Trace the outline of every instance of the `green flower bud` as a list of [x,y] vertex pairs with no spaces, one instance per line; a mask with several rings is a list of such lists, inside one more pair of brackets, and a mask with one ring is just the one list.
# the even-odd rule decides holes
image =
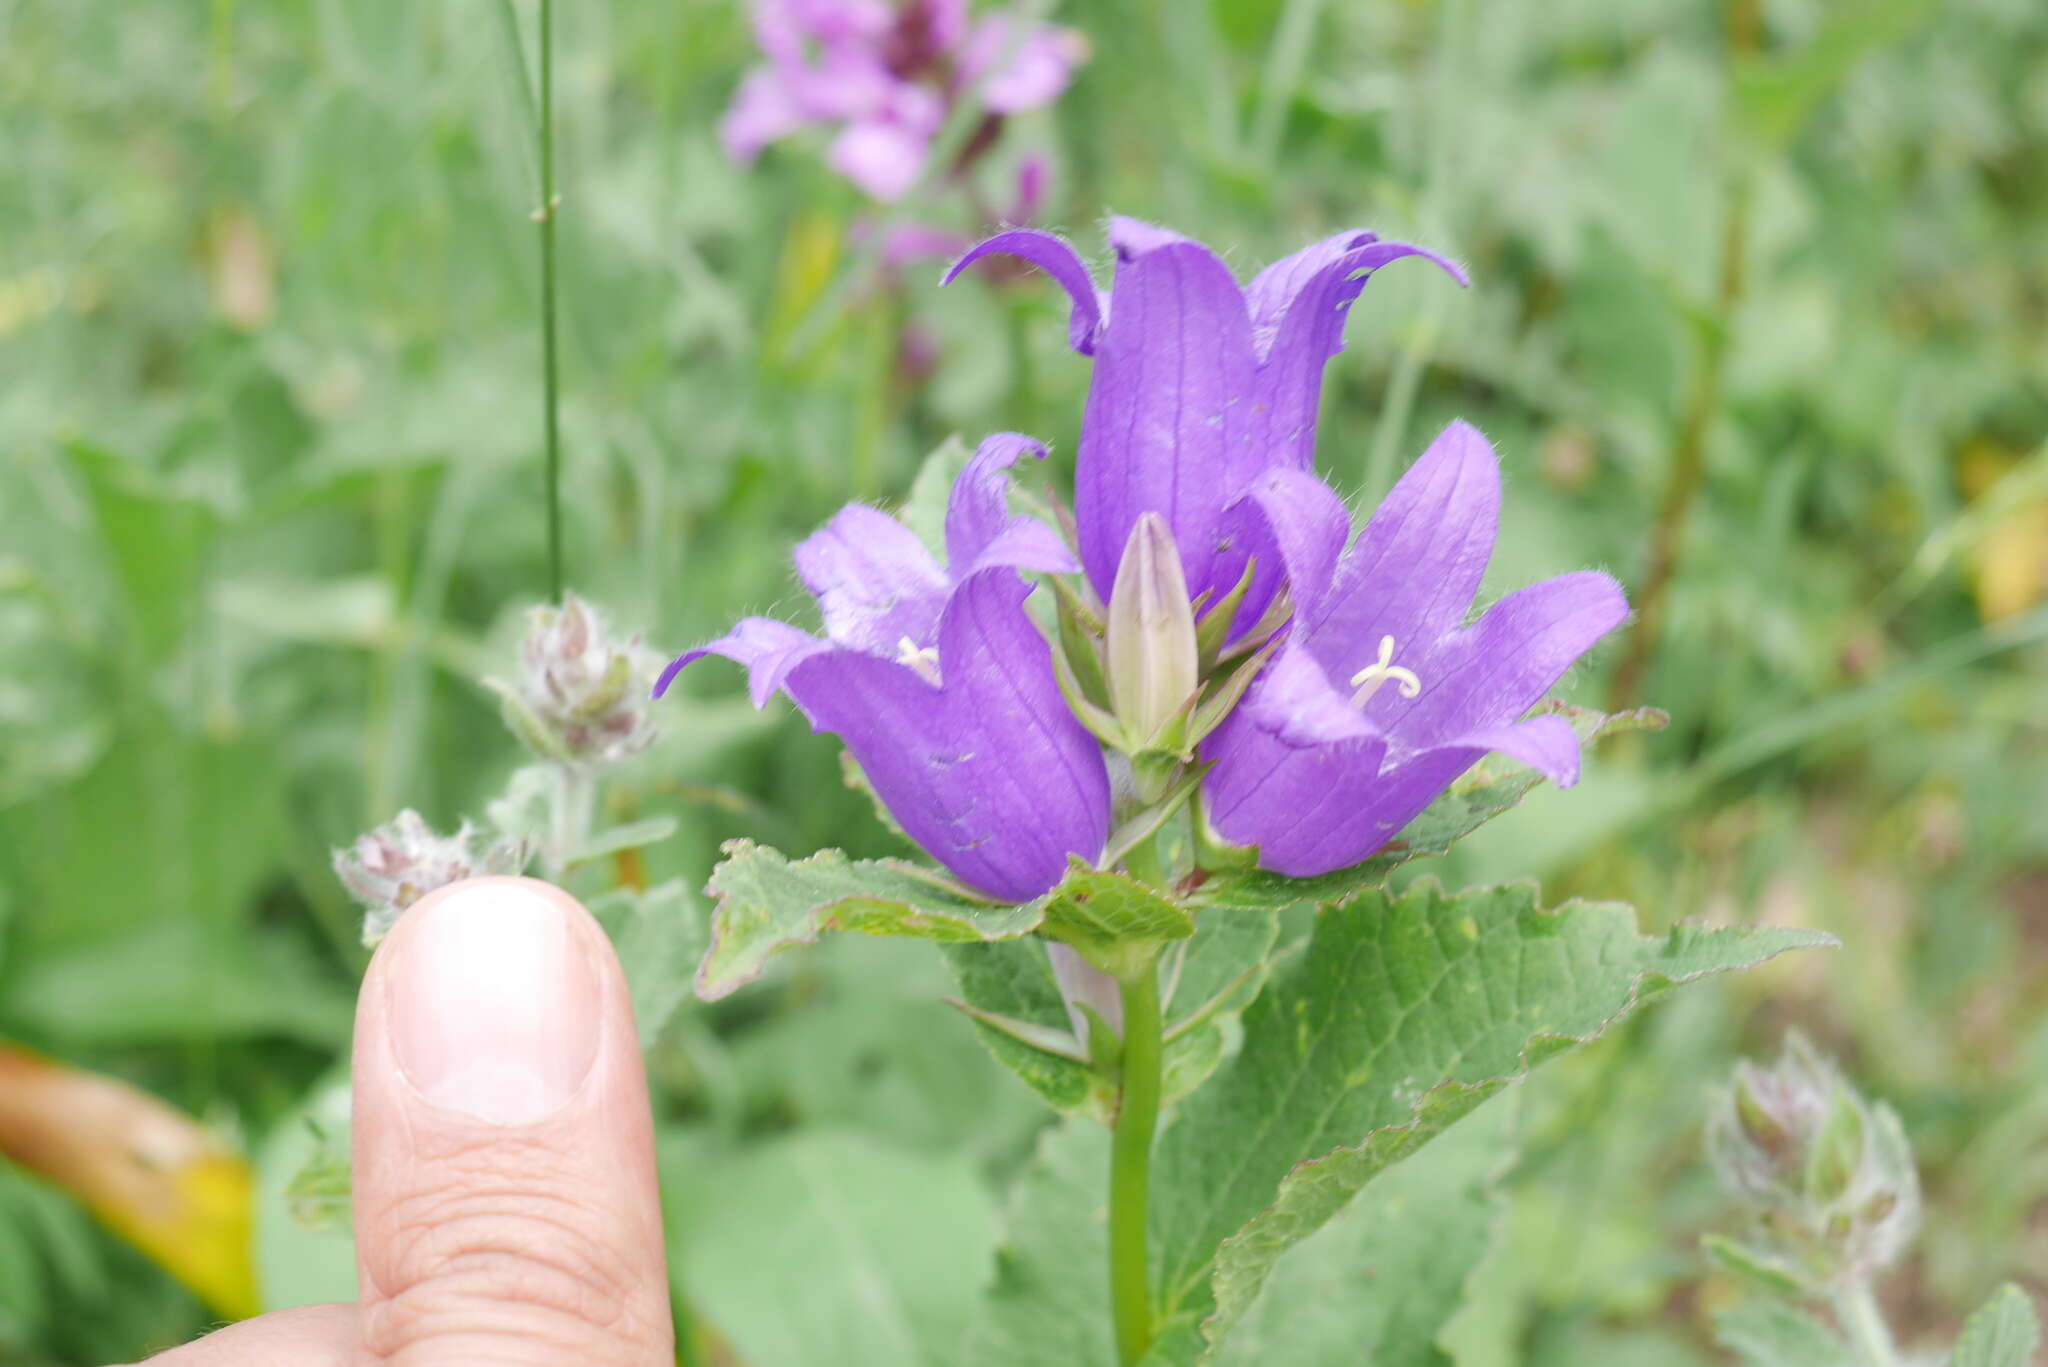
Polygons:
[[1768,1069],[1743,1061],[1709,1117],[1709,1152],[1723,1184],[1750,1206],[1756,1218],[1756,1257],[1800,1270],[1817,1292],[1874,1273],[1893,1261],[1911,1238],[1918,1222],[1919,1190],[1911,1154],[1897,1116],[1885,1106],[1867,1101],[1802,1037],[1794,1033],[1777,1063]]
[[1199,683],[1197,633],[1181,562],[1169,526],[1157,513],[1147,512],[1138,519],[1126,543],[1107,610],[1106,661],[1111,706],[1132,750],[1148,749],[1187,707]]

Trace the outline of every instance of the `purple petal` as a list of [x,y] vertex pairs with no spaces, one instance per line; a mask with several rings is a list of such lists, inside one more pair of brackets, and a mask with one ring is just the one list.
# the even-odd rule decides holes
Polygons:
[[1087,54],[1077,35],[1065,29],[1047,26],[1018,38],[1015,17],[995,13],[976,25],[961,57],[961,75],[969,81],[980,78],[979,95],[984,108],[995,114],[1017,114],[1049,104],[1067,88],[1074,68]]
[[1043,206],[1050,177],[1050,164],[1046,157],[1038,153],[1031,153],[1021,158],[1017,170],[1016,196],[1005,217],[1005,221],[1012,224],[1023,225],[1036,221]]
[[1529,711],[1585,652],[1627,617],[1628,606],[1619,585],[1603,572],[1581,571],[1543,581],[1499,600],[1473,625],[1455,632],[1407,663],[1421,678],[1421,692],[1412,702],[1390,688],[1383,688],[1367,710],[1401,751],[1414,752],[1455,743],[1462,737],[1510,723]]
[[1244,443],[1244,404],[1255,366],[1242,294],[1226,265],[1197,242],[1164,240],[1158,232],[1122,219],[1112,231],[1121,252],[1151,242],[1118,262],[1109,322],[1099,343],[1077,455],[1076,504],[1083,562],[1099,594],[1109,595],[1123,545],[1138,517],[1149,510],[1163,515],[1173,529],[1187,579],[1196,588],[1209,583],[1217,520],[1225,504],[1264,466],[1263,454]]
[[660,699],[681,669],[708,655],[718,655],[737,662],[747,670],[750,697],[756,709],[764,706],[793,668],[811,656],[832,648],[829,644],[793,626],[769,618],[751,617],[741,620],[727,636],[680,655],[663,670],[652,689],[652,696]]
[[978,571],[1001,566],[1052,573],[1071,573],[1079,568],[1070,550],[1049,527],[1029,517],[1008,512],[1008,470],[1026,453],[1043,460],[1047,449],[1035,439],[1012,432],[985,438],[961,472],[951,492],[946,522],[947,562],[956,580]]
[[1342,350],[1344,326],[1350,307],[1375,269],[1401,257],[1421,256],[1437,263],[1463,285],[1465,274],[1449,260],[1410,243],[1376,241],[1370,233],[1354,232],[1333,237],[1270,266],[1254,280],[1247,294],[1261,369],[1253,395],[1253,439],[1277,461],[1311,469],[1324,370],[1330,358]]
[[730,159],[743,165],[752,163],[764,147],[805,126],[808,120],[779,68],[763,66],[748,73],[719,122],[717,131],[721,146]]
[[1052,674],[1049,647],[1021,606],[1028,587],[1005,569],[971,576],[955,590],[939,630],[940,686],[931,685],[910,668],[842,649],[809,657],[789,674],[788,689],[818,730],[837,732],[903,830],[967,883],[1001,898],[1023,901],[1049,888],[1063,875],[1070,854],[1091,860],[1100,854],[1108,829],[1110,787],[1099,747],[1067,710]]
[[1310,625],[1311,646],[1334,677],[1344,678],[1373,661],[1382,636],[1396,639],[1395,662],[1414,668],[1408,658],[1461,624],[1482,579],[1497,532],[1500,491],[1498,468],[1491,448],[1475,429],[1461,421],[1449,425],[1387,495],[1338,569],[1335,587]]
[[921,648],[933,643],[950,582],[916,535],[893,518],[865,505],[849,504],[824,527],[798,545],[794,557],[799,577],[819,602],[828,637],[835,643],[893,660],[905,638]]
[[1108,238],[1119,264],[1134,261],[1152,251],[1179,244],[1193,244],[1193,240],[1179,233],[1133,218],[1117,216],[1111,218],[1108,229]]
[[912,188],[921,173],[930,139],[929,131],[892,119],[876,118],[851,123],[837,136],[827,154],[827,163],[871,198],[886,204],[898,200]]
[[1258,562],[1253,581],[1238,611],[1232,639],[1258,622],[1283,582],[1291,588],[1296,615],[1311,622],[1331,585],[1339,559],[1351,530],[1348,512],[1336,494],[1312,473],[1277,467],[1262,474],[1251,488],[1225,510],[1217,532],[1218,554],[1207,585],[1220,595],[1235,585],[1249,556]]
[[1290,642],[1267,667],[1238,708],[1202,746],[1202,757],[1213,764],[1203,781],[1204,808],[1218,831],[1233,842],[1260,846],[1262,866],[1291,874],[1324,871],[1354,860],[1307,868],[1324,850],[1350,850],[1369,838],[1384,843],[1373,808],[1374,780],[1385,752],[1385,742],[1333,687],[1307,652]]
[[1085,263],[1065,241],[1047,232],[1015,228],[986,238],[955,262],[940,281],[942,285],[949,284],[976,261],[993,254],[1013,255],[1042,269],[1067,291],[1072,302],[1069,328],[1071,349],[1083,355],[1094,355],[1102,324],[1102,307]]
[[1465,748],[1480,752],[1498,752],[1537,770],[1562,789],[1574,786],[1580,778],[1581,745],[1570,723],[1560,716],[1543,715],[1512,724],[1475,730],[1453,740],[1446,748]]

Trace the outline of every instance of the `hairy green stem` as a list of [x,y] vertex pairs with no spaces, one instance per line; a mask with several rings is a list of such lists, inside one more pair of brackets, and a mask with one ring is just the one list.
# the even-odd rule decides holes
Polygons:
[[1144,1357],[1153,1335],[1147,1247],[1149,1167],[1161,1096],[1162,1027],[1156,955],[1129,976],[1119,978],[1123,1023],[1120,1094],[1114,1129],[1110,1183],[1109,1248],[1110,1287],[1119,1360],[1123,1367],[1133,1367]]
[[546,504],[550,602],[561,602],[563,589],[563,557],[560,494],[560,450],[558,412],[557,308],[555,219],[558,205],[554,182],[554,158],[552,118],[552,0],[539,0],[538,50],[539,86],[538,122],[540,202],[534,216],[540,230],[542,361],[544,400]]
[[1868,1280],[1859,1280],[1837,1295],[1834,1304],[1843,1328],[1864,1367],[1899,1367],[1900,1359],[1889,1329],[1877,1304]]

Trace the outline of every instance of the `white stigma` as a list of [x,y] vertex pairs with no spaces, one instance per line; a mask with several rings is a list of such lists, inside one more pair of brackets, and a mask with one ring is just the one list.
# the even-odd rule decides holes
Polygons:
[[1383,636],[1379,641],[1378,659],[1352,676],[1349,681],[1356,689],[1350,703],[1357,708],[1363,708],[1372,698],[1381,686],[1389,680],[1397,681],[1401,696],[1412,699],[1419,696],[1422,685],[1417,675],[1409,669],[1391,664],[1396,640],[1391,636]]
[[896,663],[911,669],[932,685],[939,686],[941,681],[937,646],[919,648],[913,639],[906,635],[899,639]]

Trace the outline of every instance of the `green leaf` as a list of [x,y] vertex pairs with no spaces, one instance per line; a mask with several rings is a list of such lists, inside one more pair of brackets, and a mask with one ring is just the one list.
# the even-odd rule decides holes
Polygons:
[[1797,1297],[1809,1295],[1812,1290],[1797,1271],[1779,1259],[1722,1236],[1709,1233],[1702,1240],[1703,1249],[1713,1261],[1723,1268],[1743,1278],[1757,1288],[1772,1293]]
[[1573,903],[1553,912],[1540,909],[1534,884],[1475,890],[1453,898],[1425,880],[1395,900],[1376,890],[1320,912],[1311,941],[1244,1014],[1244,1047],[1217,1080],[1190,1098],[1161,1142],[1154,1169],[1161,1294],[1168,1318],[1201,1319],[1216,1342],[1256,1297],[1276,1258],[1342,1208],[1366,1183],[1537,1063],[1598,1033],[1641,1001],[1678,982],[1758,962],[1786,949],[1832,943],[1825,935],[1802,931],[1678,928],[1666,936],[1639,936],[1624,905]]
[[[1394,870],[1416,858],[1447,853],[1453,844],[1493,818],[1517,806],[1543,778],[1538,772],[1501,755],[1484,759],[1412,821],[1380,852],[1360,864],[1314,877],[1295,879],[1257,869],[1214,876],[1190,894],[1191,905],[1283,908],[1308,904],[1319,905],[1337,901],[1360,889],[1381,885]],[[1652,707],[1611,714],[1552,701],[1536,710],[1538,714],[1558,714],[1570,721],[1583,747],[1609,735],[1641,730],[1659,730],[1668,724],[1668,715]]]
[[[1216,910],[1198,919],[1176,962],[1170,958],[1162,972],[1168,990],[1162,1088],[1168,1102],[1188,1094],[1208,1078],[1222,1059],[1224,1022],[1243,1010],[1258,992],[1277,933],[1277,916],[1268,910]],[[1071,1036],[1071,1025],[1042,945],[1029,939],[995,943],[948,946],[947,954],[966,1005],[1056,1036]],[[1049,1053],[979,1020],[975,1028],[991,1054],[1058,1110],[1109,1119],[1115,1095],[1094,1072],[1072,1059]]]
[[1123,874],[1095,871],[1078,859],[1063,880],[1045,899],[1041,933],[1074,946],[1085,954],[1114,945],[1187,939],[1194,932],[1194,923],[1187,912],[1142,883]]
[[996,905],[978,900],[929,870],[899,860],[852,861],[840,850],[828,850],[798,862],[745,839],[724,845],[725,858],[712,873],[708,889],[717,899],[709,947],[697,974],[697,991],[706,1001],[720,998],[759,976],[769,958],[789,946],[812,943],[825,930],[915,938],[952,943],[1010,939],[1030,932],[1044,915],[1040,904]]
[[1795,138],[1813,114],[1869,57],[1904,41],[1939,7],[1938,0],[1874,0],[1870,3],[1837,8],[1814,36],[1791,51],[1747,62],[1737,71],[1736,108],[1741,121],[1768,144],[1781,146]]
[[1720,1344],[1741,1355],[1749,1367],[1864,1367],[1856,1355],[1826,1326],[1812,1316],[1792,1306],[1769,1300],[1751,1300],[1715,1318],[1715,1333]]
[[1952,1367],[2030,1367],[2042,1337],[2039,1320],[2029,1296],[2016,1285],[2006,1284],[1967,1322],[1952,1359]]
[[350,1225],[351,1192],[349,1154],[351,1093],[347,1068],[343,1065],[317,1084],[271,1133],[256,1157],[255,1245],[259,1290],[265,1311],[354,1299],[357,1294],[355,1252]]
[[621,889],[593,901],[590,908],[612,939],[626,977],[642,1049],[653,1049],[674,1013],[691,991],[692,976],[708,942],[708,924],[702,907],[683,882],[670,881],[645,890]]
[[958,434],[950,435],[925,457],[898,514],[901,521],[913,531],[943,564],[945,559],[945,519],[953,485],[972,455],[972,449]]
[[968,1156],[887,1148],[864,1136],[825,1130],[759,1146],[722,1162],[699,1155],[664,1185],[680,1193],[671,1249],[679,1289],[736,1347],[742,1360],[782,1367],[842,1367],[853,1362],[950,1367],[965,1360],[957,1350],[977,1291],[988,1279],[994,1239],[993,1211]]
[[1449,1367],[1452,1358],[1436,1345],[1438,1336],[1465,1305],[1465,1283],[1491,1248],[1500,1205],[1491,1180],[1507,1157],[1509,1108],[1496,1104],[1459,1123],[1443,1139],[1373,1182],[1349,1209],[1282,1257],[1259,1299],[1212,1360],[1219,1367],[1263,1367],[1267,1364],[1369,1361],[1375,1367]]

